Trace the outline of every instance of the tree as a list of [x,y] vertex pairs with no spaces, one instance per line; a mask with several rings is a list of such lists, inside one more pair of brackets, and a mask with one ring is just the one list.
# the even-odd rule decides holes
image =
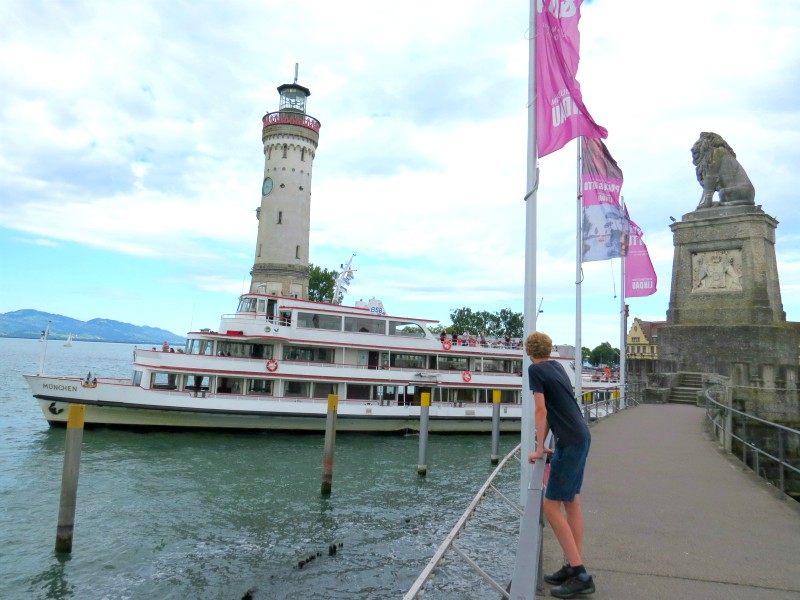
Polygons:
[[520,338],[523,334],[523,315],[508,308],[492,313],[485,311],[476,312],[467,307],[452,309],[450,315],[452,324],[451,329],[457,334],[467,332],[477,335],[485,331],[488,337],[501,338],[508,336],[514,338]]
[[309,300],[321,302],[322,301],[330,302],[333,298],[336,278],[338,274],[336,271],[322,268],[310,263],[309,268],[309,287],[308,294]]
[[613,348],[609,342],[604,342],[592,350],[592,354],[591,363],[595,366],[606,365],[610,367],[615,367],[619,365],[619,361],[620,353],[619,349]]
[[592,351],[587,347],[582,347],[582,364],[585,364],[587,362],[592,363]]

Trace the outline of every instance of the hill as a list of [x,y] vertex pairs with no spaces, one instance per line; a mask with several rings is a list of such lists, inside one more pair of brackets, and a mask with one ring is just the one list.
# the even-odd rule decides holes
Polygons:
[[160,345],[165,340],[172,345],[183,345],[185,338],[163,329],[146,326],[139,326],[108,319],[94,319],[87,321],[82,321],[61,315],[26,309],[0,314],[0,337],[27,338],[39,338],[42,332],[51,321],[49,339],[66,339],[69,334],[73,335],[75,340],[90,341],[115,342]]

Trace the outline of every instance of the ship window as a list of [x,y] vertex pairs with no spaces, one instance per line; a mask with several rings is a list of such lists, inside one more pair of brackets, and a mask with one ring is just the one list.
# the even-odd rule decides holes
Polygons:
[[190,354],[212,355],[213,340],[195,339],[188,339],[186,346],[186,353]]
[[298,315],[298,321],[297,326],[307,328],[324,329],[337,331],[341,331],[342,327],[342,316],[334,315],[311,313],[301,312]]
[[423,355],[408,354],[402,353],[392,353],[390,359],[390,363],[392,367],[405,368],[414,368],[421,369],[425,368],[425,356]]
[[272,380],[266,379],[250,379],[248,382],[248,389],[247,393],[253,395],[272,395]]
[[345,317],[344,324],[345,331],[354,332],[359,332],[379,334],[385,334],[385,321],[377,319],[371,319],[359,317]]
[[224,394],[242,394],[243,392],[245,380],[238,378],[234,378],[218,377],[217,393]]
[[203,390],[207,391],[209,388],[210,379],[209,376],[203,375],[187,375],[186,380],[185,389],[190,390]]
[[514,374],[521,375],[522,373],[522,360],[512,360],[512,371]]
[[327,398],[331,394],[337,394],[337,384],[333,383],[316,382],[313,386],[313,398]]
[[371,400],[370,394],[372,386],[368,385],[352,384],[347,384],[347,399],[358,400]]
[[151,388],[158,389],[169,389],[173,390],[177,388],[176,382],[177,376],[174,374],[169,374],[165,372],[156,372],[152,374],[152,381]]
[[255,313],[257,306],[257,299],[250,297],[244,297],[246,298],[241,298],[237,312],[242,313],[250,312]]
[[268,345],[233,342],[218,342],[218,356],[226,356],[238,358],[246,358],[267,359],[272,358],[273,350],[273,345]]
[[300,381],[286,381],[284,388],[284,396],[289,397],[310,397],[310,382]]
[[141,385],[142,375],[142,371],[136,370],[134,370],[132,380],[132,384],[136,386],[140,386]]
[[395,321],[389,321],[389,335],[412,337],[425,337],[425,331],[419,324],[411,322]]
[[289,346],[284,348],[284,360],[332,363],[335,355],[333,349],[325,348],[306,347],[296,346]]
[[507,373],[511,372],[511,361],[500,359],[484,359],[482,369],[484,372],[497,373]]
[[443,370],[469,370],[469,359],[465,357],[452,356],[448,355],[439,355],[439,368]]

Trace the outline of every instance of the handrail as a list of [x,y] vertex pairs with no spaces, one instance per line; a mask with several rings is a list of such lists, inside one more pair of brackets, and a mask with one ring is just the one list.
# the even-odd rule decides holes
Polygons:
[[[778,466],[777,486],[781,494],[781,498],[785,498],[785,468],[800,475],[800,469],[786,460],[785,449],[787,444],[784,440],[784,433],[796,436],[799,440],[789,446],[796,447],[800,441],[800,430],[795,429],[754,416],[721,403],[711,397],[712,392],[719,391],[719,388],[708,388],[703,392],[707,401],[706,412],[706,421],[710,431],[715,438],[723,443],[726,450],[732,451],[732,440],[737,440],[742,445],[742,452],[741,459],[744,467],[748,467],[747,460],[747,451],[750,450],[752,455],[752,469],[758,476],[768,480],[765,470],[761,469],[759,465],[762,456],[774,461]],[[776,429],[778,456],[757,445],[753,440],[746,439],[747,425],[747,419]],[[727,415],[737,415],[742,418],[741,423],[742,427],[741,436],[733,432],[733,423],[728,421]],[[711,411],[719,411],[714,416]]]
[[447,551],[451,548],[460,556],[505,598],[509,597],[506,591],[499,584],[495,582],[476,564],[459,549],[455,547],[454,542],[479,503],[491,487],[495,491],[519,513],[520,509],[492,486],[494,480],[509,460],[520,452],[521,444],[519,444],[504,457],[477,493],[444,541],[440,546],[404,597],[403,600],[413,600],[422,592],[425,584]]

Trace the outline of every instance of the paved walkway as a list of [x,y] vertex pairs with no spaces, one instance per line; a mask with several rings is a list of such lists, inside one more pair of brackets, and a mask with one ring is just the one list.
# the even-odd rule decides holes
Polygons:
[[[597,592],[588,598],[595,600],[723,600],[800,600],[800,502],[778,499],[776,489],[763,483],[709,438],[703,427],[705,410],[691,405],[640,405],[603,420],[592,427],[592,445],[582,494],[585,522],[584,562],[594,575]],[[561,552],[549,526],[545,528],[544,569],[546,573],[561,566]]]

